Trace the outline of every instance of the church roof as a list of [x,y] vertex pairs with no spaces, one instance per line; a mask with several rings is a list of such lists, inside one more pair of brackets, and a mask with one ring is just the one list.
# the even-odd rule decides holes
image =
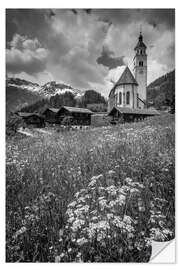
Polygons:
[[128,67],[129,66],[122,66],[121,71],[121,72],[120,76],[118,80],[113,87],[110,92],[109,97],[112,93],[113,95],[116,87],[116,86],[120,85],[129,84],[133,84],[138,85],[138,84],[133,75]]
[[117,87],[117,85],[128,84],[134,84],[138,85],[138,84],[133,75],[128,67],[128,65],[126,68],[119,79],[116,84]]
[[135,50],[139,48],[145,48],[146,49],[147,48],[143,41],[143,37],[141,33],[140,34],[139,39],[137,44],[134,49]]

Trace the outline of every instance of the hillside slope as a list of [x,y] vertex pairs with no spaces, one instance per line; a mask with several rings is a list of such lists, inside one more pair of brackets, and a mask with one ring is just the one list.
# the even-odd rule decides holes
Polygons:
[[20,109],[26,105],[32,104],[33,103],[42,98],[38,93],[34,93],[26,89],[20,88],[22,87],[12,86],[8,86],[7,84],[6,89],[6,113],[12,112]]
[[151,83],[147,88],[147,94],[148,104],[153,106],[158,109],[162,109],[166,107],[170,107],[173,112],[175,109],[175,70],[172,71],[160,77]]

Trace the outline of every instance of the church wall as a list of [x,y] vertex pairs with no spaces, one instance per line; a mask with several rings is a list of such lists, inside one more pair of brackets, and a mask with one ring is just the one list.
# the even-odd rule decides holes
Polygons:
[[[117,94],[118,97],[117,102],[117,106],[121,107],[136,108],[137,108],[137,86],[132,84],[125,84],[127,85],[123,85],[117,86],[117,87],[115,91],[115,95]],[[130,94],[130,101],[128,105],[126,102],[126,97],[128,91]],[[120,105],[119,100],[119,95],[120,91],[122,94],[122,102]],[[133,93],[134,91],[134,95]]]

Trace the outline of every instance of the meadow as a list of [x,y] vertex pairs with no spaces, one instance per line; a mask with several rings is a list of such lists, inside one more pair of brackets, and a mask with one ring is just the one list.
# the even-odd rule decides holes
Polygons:
[[148,261],[151,255],[151,240],[166,241],[175,237],[175,129],[174,116],[169,114],[146,119],[142,122],[95,128],[84,130],[57,132],[54,129],[53,134],[42,134],[35,137],[7,137],[6,142],[6,262],[144,262]]

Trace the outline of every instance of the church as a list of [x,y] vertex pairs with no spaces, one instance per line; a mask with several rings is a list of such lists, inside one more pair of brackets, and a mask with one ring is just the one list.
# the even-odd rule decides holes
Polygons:
[[137,44],[134,49],[135,51],[135,55],[133,61],[133,74],[130,70],[128,66],[121,66],[120,71],[119,77],[118,81],[114,84],[113,88],[110,90],[108,102],[108,114],[111,116],[125,116],[126,119],[132,120],[137,117],[139,118],[143,118],[147,116],[158,115],[159,113],[155,110],[147,109],[147,55],[146,50],[147,48],[143,41],[143,37],[141,31],[140,33]]

